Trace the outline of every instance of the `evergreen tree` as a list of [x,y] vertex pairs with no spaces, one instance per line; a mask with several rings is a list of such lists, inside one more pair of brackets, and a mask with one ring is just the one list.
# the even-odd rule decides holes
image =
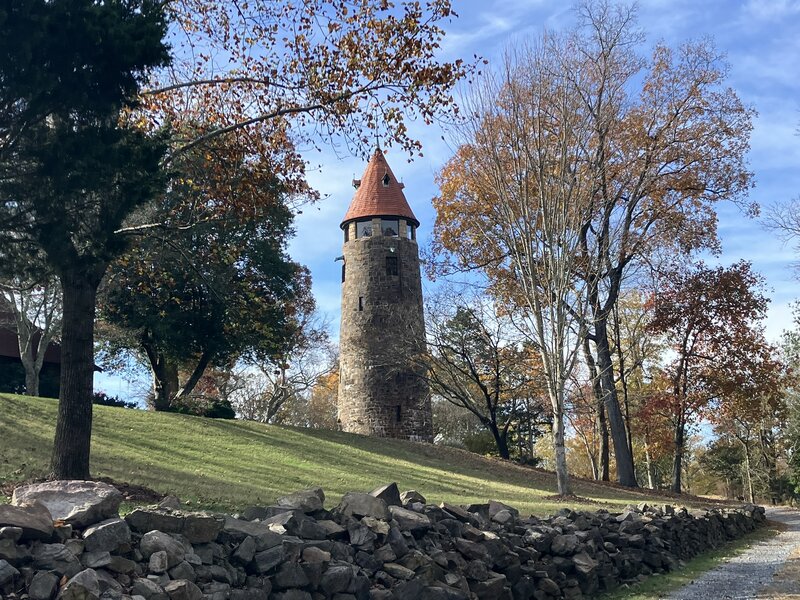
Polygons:
[[40,252],[59,279],[63,290],[63,316],[61,392],[51,468],[54,478],[88,479],[92,415],[93,341],[96,292],[111,260],[125,249],[125,239],[115,234],[130,213],[162,191],[164,180],[160,166],[165,149],[164,139],[146,135],[126,123],[126,114],[134,108],[140,85],[149,70],[168,63],[167,48],[163,41],[167,25],[162,3],[149,0],[22,0],[0,6],[0,253],[5,269],[20,271],[29,256]]

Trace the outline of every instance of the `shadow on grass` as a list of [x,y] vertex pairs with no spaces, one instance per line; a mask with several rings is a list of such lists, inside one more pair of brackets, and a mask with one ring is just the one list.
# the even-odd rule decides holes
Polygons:
[[[91,472],[96,476],[107,476],[119,481],[145,485],[163,493],[173,493],[211,507],[241,507],[248,504],[271,502],[280,495],[305,487],[321,485],[334,503],[336,495],[352,490],[366,490],[394,480],[403,489],[419,489],[430,501],[473,502],[496,498],[538,515],[564,506],[542,498],[556,492],[554,475],[513,463],[481,457],[461,450],[399,440],[379,439],[340,432],[269,426],[252,422],[215,420],[170,413],[157,413],[99,406],[94,411]],[[16,477],[15,481],[45,473],[48,464],[58,403],[52,400],[1,395],[0,414],[8,417],[0,421],[0,479]],[[611,505],[652,498],[649,494],[576,480],[576,492]]]

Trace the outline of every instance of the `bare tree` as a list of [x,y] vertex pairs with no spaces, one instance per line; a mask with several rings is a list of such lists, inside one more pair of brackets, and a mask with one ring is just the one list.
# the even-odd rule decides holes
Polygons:
[[[687,43],[675,49],[657,43],[647,59],[638,52],[644,38],[635,25],[635,8],[601,0],[589,1],[579,7],[580,26],[571,37],[570,50],[561,55],[559,70],[571,80],[572,93],[581,101],[580,111],[588,116],[589,135],[587,176],[591,179],[590,198],[594,207],[581,232],[581,250],[587,266],[585,274],[591,310],[588,334],[595,347],[603,399],[607,412],[620,483],[636,486],[632,453],[617,392],[612,337],[613,312],[630,269],[658,248],[669,248],[676,254],[717,246],[715,203],[721,200],[743,200],[752,184],[752,174],[746,169],[745,158],[754,114],[726,84],[727,67],[709,40]],[[752,213],[753,205],[744,205]]]
[[[596,368],[612,440],[619,481],[625,486],[637,486],[628,435],[617,392],[612,338],[613,312],[630,269],[661,247],[677,254],[717,246],[715,203],[722,200],[740,201],[752,214],[754,207],[745,201],[753,179],[745,164],[753,113],[726,84],[727,67],[708,39],[674,48],[656,44],[648,58],[638,52],[644,38],[635,25],[635,8],[589,0],[579,5],[579,26],[561,39],[546,33],[532,52],[506,61],[494,84],[477,89],[469,123],[456,157],[444,168],[439,202],[439,245],[462,256],[462,267],[486,266],[506,275],[506,282],[524,298],[533,298],[532,289],[547,289],[536,281],[559,280],[543,307],[532,306],[531,316],[560,303],[559,289],[581,288],[570,296],[588,297],[589,315],[578,315],[596,352]],[[530,236],[539,236],[562,270],[562,250],[575,270],[530,277],[534,271],[544,272],[540,254],[531,250]],[[573,204],[563,212],[545,203],[566,198]],[[577,273],[585,282],[577,286],[571,278]],[[534,204],[518,200],[542,197]],[[568,331],[561,324],[551,332]],[[565,228],[562,215],[571,221]]]
[[0,323],[11,327],[16,332],[20,357],[25,373],[25,395],[39,396],[39,378],[48,346],[60,336],[62,315],[61,289],[58,280],[54,278],[48,278],[36,283],[27,282],[20,278],[14,278],[0,281],[0,313],[4,303],[10,312],[10,323]]
[[559,494],[571,494],[566,462],[564,411],[566,392],[580,346],[579,328],[585,317],[587,296],[580,253],[580,230],[588,215],[590,193],[586,176],[589,128],[586,116],[567,76],[558,70],[558,57],[568,50],[563,39],[548,34],[537,44],[506,55],[499,73],[485,77],[464,102],[468,115],[456,133],[457,153],[438,176],[442,195],[434,201],[438,211],[435,248],[449,253],[462,268],[483,268],[491,279],[494,293],[512,306],[522,316],[516,324],[538,351],[542,364],[553,417],[552,431]]
[[276,357],[272,360],[252,363],[238,373],[237,377],[239,384],[232,395],[234,407],[241,418],[268,423],[272,423],[278,420],[281,410],[289,401],[295,400],[308,394],[318,381],[336,371],[338,363],[338,352],[328,335],[326,322],[320,321],[316,313],[312,313],[302,323],[295,343],[281,356]]

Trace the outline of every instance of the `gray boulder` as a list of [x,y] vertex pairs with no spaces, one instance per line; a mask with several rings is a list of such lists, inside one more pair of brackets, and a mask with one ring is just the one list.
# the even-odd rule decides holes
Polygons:
[[163,574],[170,568],[169,561],[167,552],[163,550],[155,551],[150,555],[148,563],[148,572],[154,574]]
[[21,531],[16,541],[23,540],[39,540],[48,541],[52,538],[54,531],[53,518],[47,507],[41,503],[33,501],[14,506],[10,505],[0,505],[0,526],[9,531],[3,536],[7,539]]
[[99,600],[101,592],[99,579],[97,573],[92,569],[85,569],[72,577],[64,586],[61,591],[60,596],[60,600]]
[[6,560],[0,560],[0,586],[20,575],[19,571],[14,567]]
[[17,506],[38,501],[45,505],[50,512],[54,520],[61,520],[80,529],[118,515],[119,506],[123,498],[121,493],[114,487],[106,483],[89,481],[71,481],[57,480],[15,488],[12,498],[12,505]]
[[23,533],[23,529],[21,527],[13,526],[0,526],[0,540],[9,540],[15,543],[19,541],[22,537]]
[[253,560],[253,564],[256,572],[260,574],[266,573],[281,564],[285,558],[285,553],[283,547],[279,545],[260,552],[256,553]]
[[190,543],[194,544],[214,542],[224,525],[224,518],[206,513],[189,513],[185,515],[182,533]]
[[96,551],[94,552],[89,552],[82,554],[81,561],[84,567],[89,568],[96,569],[108,566],[111,562],[111,556],[109,551]]
[[387,521],[391,519],[391,514],[385,501],[365,493],[349,492],[344,495],[340,504],[337,508],[341,514],[349,516],[361,517],[368,516]]
[[490,500],[488,506],[488,515],[491,520],[497,514],[503,511],[509,512],[515,518],[519,518],[519,511],[515,508],[505,504],[499,501],[494,500]]
[[369,495],[382,499],[390,506],[402,506],[403,504],[397,484],[393,482],[379,487],[371,491]]
[[126,515],[125,520],[133,531],[141,533],[146,533],[150,531],[156,530],[168,533],[181,533],[184,523],[184,515],[166,508],[150,508],[138,508]]
[[104,551],[113,552],[121,545],[131,542],[131,533],[127,522],[117,517],[108,519],[89,527],[84,531],[83,536],[85,543],[85,551],[90,552]]
[[204,600],[203,592],[193,582],[186,580],[175,580],[169,582],[164,588],[164,590],[171,600]]
[[132,511],[125,519],[131,529],[137,532],[144,533],[155,530],[167,533],[180,533],[192,544],[208,543],[215,541],[224,525],[224,517],[202,512],[184,512],[159,505],[158,507],[142,508]]
[[29,600],[51,600],[56,594],[59,579],[58,576],[50,572],[44,571],[37,571],[34,575],[28,590]]
[[30,555],[30,552],[27,546],[23,545],[18,545],[10,539],[0,539],[0,558],[9,562],[14,565],[26,562]]
[[287,512],[276,515],[268,519],[264,522],[272,532],[280,534],[287,534],[307,539],[324,539],[327,534],[327,530],[318,524],[313,518],[308,516],[302,511],[293,509]]
[[318,487],[296,492],[280,498],[276,502],[279,507],[284,507],[298,510],[305,513],[309,513],[324,509],[323,508],[325,496],[323,489]]
[[391,516],[397,521],[398,525],[402,531],[409,531],[413,533],[419,533],[431,529],[432,525],[430,519],[425,515],[397,506],[389,506]]
[[63,544],[36,544],[32,550],[33,564],[34,568],[38,570],[45,570],[54,572],[59,576],[64,575],[71,578],[83,569],[83,567],[75,555]]
[[578,537],[572,534],[566,535],[556,535],[552,540],[550,549],[553,554],[561,556],[571,555],[575,553],[578,547],[579,543]]
[[136,578],[131,587],[131,594],[141,596],[145,598],[145,600],[168,600],[169,597],[161,586],[155,582],[145,578]]
[[401,501],[404,506],[411,503],[418,503],[425,504],[427,503],[425,497],[416,490],[409,490],[401,493],[400,495]]
[[324,572],[320,583],[320,587],[329,597],[335,594],[344,592],[349,588],[354,576],[353,569],[348,565],[332,565]]
[[270,530],[269,525],[261,522],[255,522],[247,521],[226,516],[224,522],[223,528],[221,532],[220,543],[224,537],[237,543],[242,541],[248,536],[255,538],[259,551],[282,543],[282,537],[278,534]]
[[167,534],[159,531],[151,531],[142,536],[139,547],[143,557],[148,560],[154,553],[162,551],[166,553],[168,568],[172,568],[184,560],[186,552],[184,546],[179,542]]

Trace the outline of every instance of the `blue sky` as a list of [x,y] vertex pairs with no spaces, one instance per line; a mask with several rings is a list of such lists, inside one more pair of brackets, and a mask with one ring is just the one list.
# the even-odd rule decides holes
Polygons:
[[[800,0],[750,0],[746,2],[719,0],[644,0],[639,3],[639,26],[646,32],[648,45],[661,40],[673,47],[688,39],[710,36],[730,64],[729,84],[758,112],[752,137],[749,164],[757,183],[750,197],[764,207],[800,196],[800,59]],[[360,177],[366,164],[360,159],[343,156],[332,149],[308,155],[308,163],[322,166],[308,173],[310,182],[324,197],[317,205],[306,207],[296,221],[297,235],[289,247],[293,258],[311,268],[314,292],[320,311],[331,319],[332,334],[338,338],[340,294],[340,268],[333,259],[341,254],[342,239],[339,224],[352,198],[351,179]],[[575,21],[570,2],[555,0],[502,0],[498,1],[452,0],[459,18],[445,26],[447,34],[443,44],[443,58],[471,57],[475,53],[494,63],[509,44],[541,33],[543,28],[558,29],[568,27]],[[766,336],[776,342],[782,330],[791,325],[791,302],[800,298],[800,282],[795,279],[792,264],[800,255],[791,245],[784,245],[774,232],[766,231],[759,221],[744,217],[735,206],[721,204],[719,229],[723,250],[719,261],[726,265],[745,258],[753,263],[755,269],[766,277],[771,299]],[[397,176],[403,180],[407,198],[420,222],[419,244],[426,245],[435,217],[430,201],[437,193],[433,177],[453,152],[442,138],[446,133],[441,127],[410,123],[410,130],[422,141],[424,156],[408,164],[406,155],[398,150],[388,152],[387,158]],[[112,394],[130,395],[132,388],[115,378],[101,377],[96,386]]]
[[[758,111],[748,162],[757,179],[751,198],[763,206],[800,196],[800,76],[800,0],[703,1],[653,1],[639,3],[639,26],[646,32],[648,44],[661,40],[672,46],[691,38],[712,36],[718,49],[726,54],[731,69],[729,81],[744,101]],[[317,206],[309,207],[297,218],[297,237],[290,246],[293,258],[311,267],[318,307],[331,318],[337,334],[340,294],[339,269],[333,259],[341,253],[342,238],[338,226],[352,197],[351,179],[360,177],[365,165],[360,159],[338,157],[326,152],[311,159],[323,167],[309,176],[312,183],[325,197]],[[443,49],[447,58],[478,54],[494,62],[508,45],[549,28],[567,28],[575,19],[570,4],[556,0],[509,0],[486,2],[453,0],[460,17],[448,25]],[[724,247],[720,262],[728,264],[744,258],[766,277],[772,298],[766,334],[774,341],[790,322],[789,303],[800,297],[800,282],[796,281],[790,263],[798,256],[791,245],[786,246],[756,220],[743,216],[735,206],[721,204],[719,233]],[[452,153],[441,137],[447,133],[437,125],[427,127],[412,125],[412,129],[423,143],[424,156],[409,164],[401,150],[389,150],[387,157],[396,175],[404,181],[406,196],[421,224],[419,231],[421,245],[426,243],[436,217],[430,202],[437,192],[433,176]]]

